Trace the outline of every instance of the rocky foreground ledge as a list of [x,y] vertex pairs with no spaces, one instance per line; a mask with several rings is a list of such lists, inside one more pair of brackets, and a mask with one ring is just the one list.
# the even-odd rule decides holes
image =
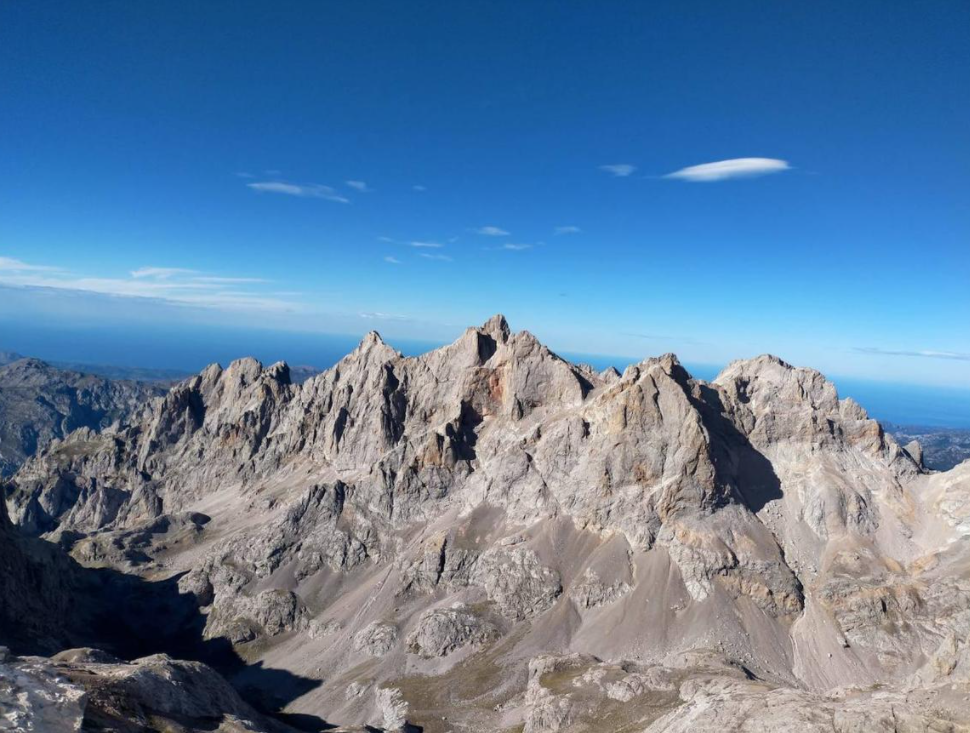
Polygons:
[[[450,345],[418,357],[404,357],[373,334],[330,370],[295,385],[284,363],[265,368],[251,358],[213,367],[175,386],[142,417],[106,428],[76,430],[25,462],[5,487],[16,542],[49,572],[10,569],[0,619],[18,654],[83,645],[104,647],[135,668],[156,653],[208,662],[226,676],[248,705],[308,731],[339,725],[434,731],[774,731],[798,725],[806,731],[970,730],[970,461],[943,473],[924,468],[916,446],[902,447],[819,373],[767,356],[732,363],[711,383],[693,379],[672,354],[648,359],[619,373],[570,364],[498,315]],[[64,598],[43,581],[57,571],[67,577],[85,624],[61,629],[44,615]]]

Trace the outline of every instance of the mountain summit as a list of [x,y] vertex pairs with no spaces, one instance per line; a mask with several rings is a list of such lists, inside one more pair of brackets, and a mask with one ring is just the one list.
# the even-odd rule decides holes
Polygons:
[[[970,723],[968,692],[970,462],[945,473],[929,472],[819,373],[767,356],[731,363],[711,384],[696,379],[670,354],[599,374],[568,362],[497,315],[449,345],[417,357],[404,357],[372,333],[334,367],[295,386],[284,363],[265,368],[251,358],[214,366],[175,386],[140,421],[71,433],[25,463],[6,487],[8,512],[21,532],[57,542],[79,564],[170,583],[198,610],[201,629],[193,655],[219,643],[257,667],[283,670],[309,684],[274,705],[337,723],[403,729],[406,720],[429,731],[673,731],[772,730],[799,722],[808,731],[961,729]],[[245,667],[231,677],[240,689],[259,687],[258,674]],[[139,601],[148,616],[164,610]]]

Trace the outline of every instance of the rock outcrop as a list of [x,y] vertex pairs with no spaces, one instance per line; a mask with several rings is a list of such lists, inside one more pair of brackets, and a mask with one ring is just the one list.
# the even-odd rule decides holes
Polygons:
[[63,653],[53,659],[34,657],[7,657],[0,660],[0,730],[46,733],[75,733],[80,730],[149,731],[184,731],[188,733],[218,730],[222,733],[293,733],[290,727],[264,717],[244,702],[228,683],[204,664],[174,660],[162,654],[129,662],[108,661],[89,650],[84,654]]

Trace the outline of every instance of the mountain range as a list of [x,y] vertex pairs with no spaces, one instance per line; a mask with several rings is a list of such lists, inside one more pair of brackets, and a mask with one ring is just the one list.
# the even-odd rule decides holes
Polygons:
[[[711,382],[694,379],[672,354],[601,372],[562,360],[526,331],[516,333],[497,315],[452,344],[416,357],[404,357],[373,332],[335,366],[298,384],[284,362],[265,367],[251,358],[209,367],[156,396],[157,387],[105,384],[43,409],[63,417],[59,429],[12,454],[0,526],[3,563],[0,641],[10,646],[0,663],[0,703],[21,705],[22,720],[61,717],[93,731],[107,719],[119,730],[333,730],[337,727],[437,731],[769,731],[798,726],[807,731],[970,730],[970,551],[970,461],[942,473],[926,467],[918,442],[902,445],[819,373],[767,355],[730,364]],[[40,418],[26,408],[8,415],[4,406],[4,431]],[[36,362],[16,362],[3,369],[43,370]],[[72,419],[75,401],[91,419]]]

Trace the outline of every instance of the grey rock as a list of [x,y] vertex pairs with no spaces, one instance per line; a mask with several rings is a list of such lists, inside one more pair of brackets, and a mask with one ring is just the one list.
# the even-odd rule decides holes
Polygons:
[[433,609],[426,612],[420,617],[415,628],[408,636],[406,641],[410,651],[428,658],[443,657],[463,647],[481,645],[494,639],[499,634],[495,625],[463,607],[458,607]]
[[360,630],[353,638],[353,645],[356,650],[373,657],[382,657],[389,653],[397,643],[398,635],[398,629],[394,624],[374,622]]

